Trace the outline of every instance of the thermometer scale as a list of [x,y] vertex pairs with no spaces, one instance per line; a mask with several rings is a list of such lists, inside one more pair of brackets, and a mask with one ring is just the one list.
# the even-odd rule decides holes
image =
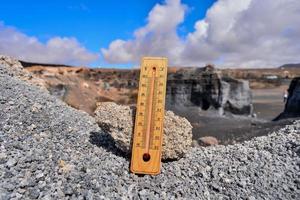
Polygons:
[[165,106],[166,87],[167,77],[167,59],[159,57],[144,57],[142,60],[140,74],[138,97],[134,131],[132,151],[131,166],[130,165],[131,172],[138,174],[147,174],[156,175],[160,173],[163,132],[163,125]]

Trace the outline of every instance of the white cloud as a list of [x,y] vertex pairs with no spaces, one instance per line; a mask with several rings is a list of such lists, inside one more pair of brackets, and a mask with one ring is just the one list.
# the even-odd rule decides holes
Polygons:
[[240,67],[276,67],[282,64],[287,63],[300,62],[300,58],[299,54],[300,50],[300,0],[218,0],[208,11],[205,18],[196,22],[194,31],[188,34],[186,38],[181,40],[177,34],[176,30],[183,21],[186,10],[186,6],[181,3],[180,0],[168,0],[162,5],[156,5],[149,14],[148,19],[148,23],[143,27],[135,31],[134,39],[126,41],[122,40],[117,40],[112,42],[108,49],[101,49],[105,59],[111,63],[137,62],[142,55],[156,55],[169,57],[170,63],[174,65],[203,65],[207,63],[215,63],[219,66]]
[[[219,0],[208,12],[206,18],[196,23],[195,32],[189,34],[183,54],[183,60],[193,63],[200,62],[220,62],[223,66],[244,67],[271,67],[275,67],[282,64],[290,62],[300,62],[299,54],[300,46],[300,27],[296,25],[300,22],[300,1],[296,0],[245,0],[241,1],[235,0]],[[200,23],[208,24],[205,28],[196,25]]]
[[41,42],[35,37],[31,37],[15,29],[15,28],[6,26],[2,23],[0,23],[0,54],[3,54],[15,57],[22,60],[34,62],[49,63],[67,64],[82,65],[88,64],[98,59],[98,54],[90,52],[77,41],[76,38],[62,37],[54,37],[48,40],[45,44]]
[[141,56],[145,55],[158,56],[163,56],[172,57],[174,60],[178,54],[182,51],[182,43],[177,35],[176,30],[178,25],[183,22],[186,8],[186,6],[181,4],[180,0],[166,0],[166,2],[164,5],[156,4],[154,8],[150,12],[147,19],[148,22],[146,26],[140,28],[134,32],[134,39],[128,41],[120,40],[120,39],[113,41],[110,45],[108,49],[102,49],[102,52],[106,60],[113,63],[138,62]]

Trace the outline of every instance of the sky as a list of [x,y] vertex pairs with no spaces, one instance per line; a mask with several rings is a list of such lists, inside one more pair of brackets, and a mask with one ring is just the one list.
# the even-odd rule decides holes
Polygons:
[[168,57],[170,65],[183,66],[201,66],[211,63],[219,67],[229,67],[233,68],[248,67],[277,67],[283,64],[300,62],[300,0],[164,0],[132,0],[122,1],[112,0],[108,1],[100,0],[67,0],[61,1],[55,0],[47,1],[29,0],[23,1],[9,0],[3,0],[0,5],[0,53],[18,58],[26,61],[59,64],[82,65],[94,67],[130,67],[138,65],[142,56],[161,56]]

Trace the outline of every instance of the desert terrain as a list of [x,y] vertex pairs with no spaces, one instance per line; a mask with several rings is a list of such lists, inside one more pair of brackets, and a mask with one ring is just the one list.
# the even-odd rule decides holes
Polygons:
[[[224,77],[228,77],[240,80],[245,80],[249,82],[249,95],[252,96],[248,103],[253,107],[252,113],[245,113],[241,115],[236,115],[230,111],[222,116],[214,109],[202,110],[199,106],[193,107],[193,105],[184,106],[179,108],[177,102],[175,107],[167,105],[167,108],[172,110],[177,114],[186,118],[193,124],[193,130],[194,140],[207,136],[213,136],[222,144],[229,144],[250,139],[254,137],[268,134],[268,132],[277,130],[284,124],[289,124],[293,122],[289,120],[278,122],[271,122],[284,110],[283,93],[287,89],[292,78],[300,75],[300,68],[276,68],[274,69],[216,69],[217,73]],[[136,103],[139,72],[137,68],[132,70],[126,69],[96,69],[81,67],[61,66],[21,62],[25,68],[36,76],[46,81],[48,89],[52,95],[56,96],[64,101],[71,106],[77,109],[82,110],[92,115],[96,107],[97,102],[114,102],[125,105],[133,105]],[[186,70],[182,73],[186,78],[189,83],[188,72],[190,68],[169,67],[169,80],[174,76],[182,76],[179,71]],[[181,86],[181,89],[185,90],[185,86]],[[236,127],[237,121],[239,125]]]
[[121,1],[59,1],[11,0],[1,2],[0,27],[0,200],[206,200],[300,200],[300,0],[159,0],[143,1],[139,0]]
[[[0,199],[123,199],[175,199],[179,198],[190,199],[241,199],[246,197],[250,199],[258,198],[277,199],[298,199],[300,195],[299,190],[299,120],[290,120],[287,126],[285,121],[276,123],[279,127],[276,131],[264,129],[262,137],[248,137],[246,141],[241,141],[236,144],[225,145],[215,145],[208,147],[195,146],[189,147],[195,134],[191,130],[190,121],[168,112],[166,128],[172,128],[164,133],[176,137],[170,140],[171,148],[166,150],[175,153],[176,159],[166,161],[162,163],[161,173],[157,176],[139,176],[129,172],[130,159],[118,146],[125,143],[119,138],[128,132],[125,128],[132,119],[128,113],[129,107],[108,103],[96,107],[99,112],[92,116],[81,110],[73,108],[57,98],[59,93],[52,95],[46,80],[38,78],[24,69],[16,60],[6,57],[0,57],[0,137],[1,146],[0,159]],[[216,129],[221,137],[225,131],[235,130],[234,128],[244,127],[242,122],[247,116],[229,116],[229,111],[236,112],[238,108],[235,102],[242,102],[247,103],[244,98],[226,98],[226,104],[220,104],[228,116],[217,117],[217,113],[213,106],[208,109],[200,119],[202,123],[210,122],[211,130]],[[213,88],[209,87],[204,94],[213,99],[203,98],[198,107],[198,111],[207,108],[208,103],[218,103],[214,97]],[[241,89],[247,89],[245,82],[239,82],[226,79],[220,86],[235,86]],[[240,129],[240,136],[246,135],[250,129]],[[60,81],[75,81],[69,77],[62,78],[58,76]],[[180,140],[181,133],[191,139],[184,141]],[[298,87],[300,80],[294,79],[292,84]],[[233,140],[228,137],[222,141],[229,140],[233,144]],[[249,112],[242,106],[240,111]],[[190,104],[190,100],[180,102]],[[235,88],[228,91],[241,91]],[[229,118],[229,123],[222,124]],[[255,125],[256,118],[251,124]],[[183,148],[182,143],[188,145]],[[230,102],[233,106],[227,107]],[[180,147],[181,153],[177,154]],[[234,120],[235,124],[230,125]],[[235,135],[234,139],[239,138]],[[222,93],[227,95],[231,93]]]

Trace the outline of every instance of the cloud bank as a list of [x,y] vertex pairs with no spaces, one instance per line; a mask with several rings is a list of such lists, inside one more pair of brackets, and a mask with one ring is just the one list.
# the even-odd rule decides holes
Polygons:
[[62,37],[54,37],[50,39],[45,43],[40,42],[36,37],[31,37],[23,33],[12,27],[5,26],[4,24],[0,22],[0,54],[3,54],[15,57],[19,59],[31,62],[51,63],[56,64],[86,65],[98,59],[98,54],[90,52],[77,41],[76,38]]
[[114,41],[110,44],[108,49],[102,49],[102,52],[107,62],[114,63],[126,63],[133,62],[139,60],[142,55],[148,55],[157,56],[162,55],[174,58],[182,51],[182,45],[176,31],[178,25],[183,22],[186,9],[186,6],[181,4],[179,0],[167,0],[165,5],[157,4],[150,12],[147,19],[148,22],[147,25],[138,29],[134,33],[134,40],[125,41],[119,39]]
[[113,63],[138,63],[141,56],[145,55],[150,56],[167,56],[172,65],[190,66],[193,65],[199,66],[208,63],[214,63],[221,67],[275,67],[287,63],[300,62],[300,58],[299,54],[300,50],[300,0],[219,0],[208,10],[204,19],[195,22],[194,31],[190,33],[184,38],[180,38],[177,33],[178,27],[184,20],[188,8],[179,0],[166,0],[164,4],[157,4],[150,12],[148,16],[146,25],[134,31],[133,39],[129,40],[123,40],[119,39],[112,41],[108,48],[101,50],[106,61]]

